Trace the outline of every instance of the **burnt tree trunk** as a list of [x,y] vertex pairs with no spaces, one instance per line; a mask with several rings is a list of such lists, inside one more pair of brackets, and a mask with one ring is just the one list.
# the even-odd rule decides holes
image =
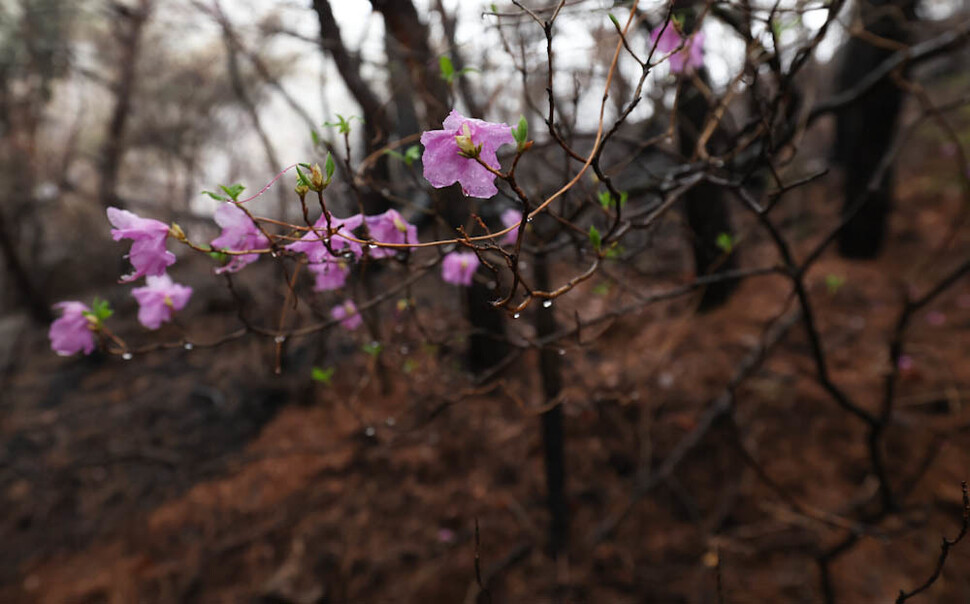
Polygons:
[[[708,182],[702,182],[683,195],[687,222],[693,234],[692,246],[697,277],[731,270],[737,267],[737,254],[727,252],[718,245],[718,237],[723,234],[734,237],[727,200],[723,188]],[[684,76],[677,111],[677,121],[680,152],[687,159],[693,158],[698,140],[707,122],[711,110],[702,92],[694,85],[689,77]],[[723,305],[737,286],[738,281],[725,281],[707,286],[702,296],[698,309],[703,312]],[[702,68],[697,75],[705,85],[709,84],[706,71]],[[717,145],[720,133],[716,130],[709,144]]]
[[[565,483],[566,477],[564,418],[561,404],[554,404],[562,389],[562,365],[560,356],[554,347],[546,346],[540,349],[540,367],[545,405],[553,405],[541,415],[543,451],[547,488],[547,504],[550,514],[549,537],[549,551],[555,559],[564,553],[567,546],[569,529],[568,508]],[[557,327],[553,308],[540,304],[536,311],[535,320],[537,335],[540,339],[555,333]],[[539,252],[533,257],[535,286],[540,290],[548,290],[550,286],[548,262],[545,253]]]
[[125,137],[126,127],[131,113],[138,73],[138,59],[145,25],[151,13],[153,6],[151,0],[143,0],[134,8],[121,3],[114,3],[111,7],[117,17],[115,23],[120,61],[120,71],[117,79],[113,86],[114,103],[105,139],[101,149],[99,195],[103,207],[115,206],[120,208],[124,205],[117,193],[121,167],[125,149]]
[[[885,78],[854,103],[837,113],[836,138],[834,159],[843,169],[843,217],[849,219],[838,235],[839,252],[848,258],[872,258],[881,251],[886,235],[893,194],[893,171],[888,169],[872,189],[869,183],[876,174],[883,157],[892,143],[905,93],[889,78]],[[887,40],[903,43],[907,41],[907,22],[915,18],[913,0],[872,0],[861,4],[860,14],[867,31]],[[845,46],[837,83],[840,91],[848,90],[895,52],[891,49],[877,46],[859,37],[852,37]]]

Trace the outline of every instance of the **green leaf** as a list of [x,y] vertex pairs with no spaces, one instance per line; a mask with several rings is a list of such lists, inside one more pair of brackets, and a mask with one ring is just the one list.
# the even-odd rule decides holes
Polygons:
[[620,257],[624,251],[624,248],[616,243],[613,243],[605,253],[605,258],[610,259],[616,259]]
[[[613,196],[609,191],[603,191],[598,194],[598,198],[601,205],[605,210],[611,207],[616,207]],[[619,203],[620,207],[625,206],[629,196],[628,192],[624,191],[620,193]]]
[[322,383],[329,386],[332,382],[332,379],[335,373],[335,367],[330,367],[323,369],[317,367],[313,367],[311,375],[312,380]]
[[528,122],[524,116],[520,116],[517,126],[512,132],[515,140],[520,148],[527,142],[528,136]]
[[455,74],[454,66],[452,60],[446,55],[442,55],[439,59],[439,64],[441,76],[444,80],[448,81],[449,83],[453,81]]
[[315,147],[321,145],[321,139],[318,132],[315,129],[311,129],[310,132],[311,139]]
[[411,145],[406,151],[404,155],[404,159],[405,163],[409,166],[413,164],[413,162],[418,160],[421,156],[421,149],[419,145]]
[[114,312],[110,307],[109,302],[95,297],[92,303],[92,314],[100,321],[106,320],[112,316]]
[[612,13],[608,13],[608,16],[611,21],[615,27],[619,30],[622,29],[618,20]]
[[204,189],[201,193],[207,195],[214,200],[219,201],[227,201],[226,197]]
[[471,66],[467,66],[458,71],[456,75],[460,76],[469,73],[480,73],[480,70]]
[[593,288],[592,292],[597,295],[606,295],[610,292],[611,288],[611,284],[605,281],[598,284]]
[[384,348],[383,344],[376,342],[371,342],[363,345],[362,348],[363,352],[367,353],[368,355],[376,357],[382,352]]
[[309,188],[311,184],[308,178],[300,169],[300,165],[297,165],[296,168],[298,185],[307,187]]
[[225,264],[229,259],[229,255],[219,251],[210,251],[209,256],[220,263]]
[[329,184],[331,182],[335,169],[335,164],[331,153],[328,152],[327,158],[325,164],[325,169],[327,180],[325,181]]
[[591,243],[596,251],[600,251],[602,244],[602,238],[600,233],[595,226],[591,225],[589,231],[589,238]]
[[825,284],[830,295],[835,295],[844,285],[846,281],[845,277],[834,274],[830,274],[825,277]]
[[238,197],[246,188],[241,184],[237,183],[229,186],[224,185],[220,185],[220,187],[224,193],[230,197],[233,201],[238,201]]
[[735,243],[733,237],[729,233],[723,232],[718,234],[715,241],[715,245],[725,253],[730,254],[734,248]]
[[349,134],[351,131],[351,122],[355,119],[362,123],[365,123],[363,119],[357,116],[350,116],[346,118],[342,114],[337,114],[338,122],[325,122],[323,126],[332,127],[337,127],[340,134]]

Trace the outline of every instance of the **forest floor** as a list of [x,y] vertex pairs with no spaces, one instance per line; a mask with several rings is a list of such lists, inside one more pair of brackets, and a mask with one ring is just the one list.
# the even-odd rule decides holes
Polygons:
[[[461,369],[449,344],[424,345],[408,326],[390,337],[381,356],[385,384],[358,335],[334,332],[285,346],[282,376],[275,376],[273,341],[246,338],[215,348],[176,349],[137,356],[62,360],[48,350],[44,328],[19,329],[0,389],[0,602],[590,602],[718,602],[718,577],[724,602],[818,602],[822,598],[816,556],[848,534],[819,509],[839,515],[875,493],[875,481],[869,472],[864,425],[838,408],[817,383],[802,325],[790,327],[761,367],[736,391],[737,427],[717,422],[670,476],[635,504],[610,537],[595,540],[597,526],[624,510],[639,478],[656,470],[682,437],[692,432],[763,334],[765,323],[790,305],[789,284],[779,276],[747,279],[724,309],[698,316],[684,299],[659,303],[562,344],[570,525],[568,556],[554,563],[545,551],[547,518],[539,422],[542,405],[534,352],[526,353],[487,387],[477,387]],[[970,475],[970,283],[965,278],[914,319],[886,452],[889,472],[905,503],[831,564],[839,602],[887,602],[926,579],[936,564],[941,536],[956,534],[961,520],[960,482]],[[903,283],[922,291],[970,250],[966,227],[946,251],[933,255],[960,209],[960,188],[951,165],[927,144],[899,169],[899,198],[886,251],[874,261],[849,262],[829,251],[806,277],[835,381],[866,408],[877,409],[887,369],[889,334],[899,313]],[[832,177],[796,193],[784,211],[798,252],[806,252],[837,219],[835,181]],[[594,315],[630,298],[622,286],[603,277],[584,285],[554,305],[560,322]],[[195,308],[183,320],[199,342],[237,328],[222,295],[199,283]],[[970,542],[956,547],[926,602],[970,602]],[[417,294],[420,320],[437,335],[454,330],[457,291],[433,284]],[[659,291],[689,279],[686,262],[644,264],[642,279],[624,284]],[[739,245],[745,267],[776,263],[771,245],[753,230]],[[335,367],[332,385],[309,380],[312,365]],[[476,550],[489,593],[480,597],[475,568]],[[736,445],[738,437],[758,463],[746,463]],[[510,327],[529,336],[528,314]],[[121,305],[118,321],[134,312]],[[132,339],[151,340],[131,327]],[[174,327],[158,337],[179,338]]]

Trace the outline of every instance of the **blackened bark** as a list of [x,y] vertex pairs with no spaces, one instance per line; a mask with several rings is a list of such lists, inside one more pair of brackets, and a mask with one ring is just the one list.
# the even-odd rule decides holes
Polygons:
[[41,323],[50,322],[53,318],[49,304],[46,298],[36,286],[27,268],[18,252],[16,244],[6,222],[2,211],[0,211],[0,251],[3,255],[9,274],[12,279],[17,290],[28,308],[32,318]]
[[[349,51],[343,43],[338,26],[328,0],[313,0],[313,7],[319,19],[321,46],[333,59],[341,78],[356,101],[360,105],[364,121],[364,150],[367,155],[386,146],[392,126],[384,103],[363,78],[360,71],[360,62],[357,56]],[[367,190],[362,192],[362,203],[367,214],[381,213],[390,207],[387,200],[377,191]],[[379,181],[388,179],[386,160],[382,158],[377,160],[372,168],[371,176]]]
[[[703,182],[688,191],[684,196],[687,222],[693,233],[692,243],[696,274],[702,276],[731,270],[737,267],[737,257],[733,253],[725,255],[725,250],[717,245],[719,234],[734,236],[725,191],[720,187],[711,183]],[[698,139],[709,117],[710,109],[704,95],[685,77],[682,85],[677,113],[680,153],[687,158],[693,157]],[[729,280],[709,285],[704,291],[699,306],[699,311],[707,311],[718,307],[725,303],[740,281]],[[706,72],[703,68],[697,75],[705,84],[709,83]],[[716,130],[709,143],[716,146],[721,136]]]
[[137,67],[144,28],[153,8],[152,0],[142,0],[137,7],[133,8],[121,3],[114,3],[111,7],[116,16],[115,23],[121,61],[118,78],[113,87],[115,101],[101,153],[99,196],[103,207],[115,206],[123,208],[123,203],[117,193],[120,171],[125,149],[125,133],[130,114],[138,76]]
[[[550,514],[549,537],[549,549],[553,557],[559,557],[565,550],[568,544],[569,531],[568,508],[565,483],[566,479],[565,444],[562,404],[556,404],[541,415],[544,460],[547,486],[547,503]],[[562,387],[562,371],[561,358],[556,349],[548,346],[540,349],[540,366],[545,404],[552,404],[560,394]],[[556,321],[552,306],[539,305],[536,311],[536,329],[539,340],[556,332]],[[545,253],[537,253],[534,257],[534,276],[536,289],[547,291],[550,287],[548,263]]]
[[[872,258],[881,251],[886,235],[893,194],[893,171],[888,169],[874,191],[869,191],[869,185],[894,137],[905,93],[889,78],[885,78],[855,103],[840,111],[837,116],[835,160],[843,168],[843,216],[862,201],[862,206],[839,233],[838,246],[842,256],[853,258]],[[871,0],[860,5],[860,12],[867,31],[889,41],[905,43],[908,37],[907,22],[915,18],[913,0]],[[848,90],[896,51],[890,48],[878,47],[859,37],[852,37],[846,45],[838,77],[839,91]]]

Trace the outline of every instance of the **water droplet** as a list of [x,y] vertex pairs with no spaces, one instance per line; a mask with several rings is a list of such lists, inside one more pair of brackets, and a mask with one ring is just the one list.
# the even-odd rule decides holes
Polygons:
[[376,433],[375,427],[371,426],[367,426],[365,430],[365,434],[369,437],[373,437]]
[[194,346],[194,344],[190,342],[186,342],[183,344],[183,348],[188,351],[193,350]]
[[124,360],[131,360],[133,357],[132,353],[128,352],[124,352],[120,357]]
[[556,352],[561,356],[565,356],[566,352],[566,350],[561,348]]
[[532,223],[534,220],[535,219],[531,216],[529,216],[526,220],[527,223]]
[[512,318],[514,319],[518,319],[521,317],[521,313],[517,312],[513,314]]
[[409,352],[409,347],[405,345],[402,345],[399,349],[400,353],[403,355],[407,355]]
[[274,257],[274,259],[279,257],[279,253],[277,251],[273,250],[270,254],[273,259]]
[[386,425],[390,427],[396,425],[396,419],[393,417],[387,417],[385,421]]
[[545,308],[549,308],[551,307],[553,303],[552,300],[547,299],[542,302],[542,306]]
[[367,245],[369,249],[374,250],[378,248],[378,245],[374,244],[375,243],[371,243]]
[[325,246],[330,246],[331,242],[331,238],[330,237],[326,237],[322,240]]
[[278,335],[274,337],[274,342],[278,344],[283,344],[286,340],[286,336],[282,335]]
[[342,256],[346,261],[351,261],[355,259],[355,255],[352,250],[348,250],[344,252],[343,251]]

